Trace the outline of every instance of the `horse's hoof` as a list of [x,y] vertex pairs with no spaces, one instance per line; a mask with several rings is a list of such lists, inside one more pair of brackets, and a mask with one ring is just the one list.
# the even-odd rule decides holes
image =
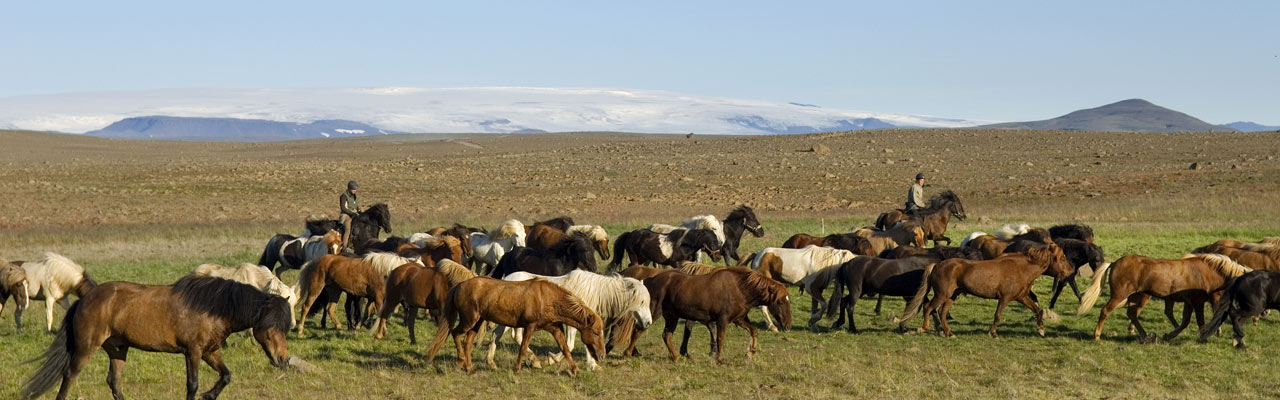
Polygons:
[[768,328],[770,332],[779,332],[779,329],[775,326],[771,326]]
[[1037,332],[1040,337],[1045,337],[1046,333],[1045,329],[1042,327],[1037,329]]

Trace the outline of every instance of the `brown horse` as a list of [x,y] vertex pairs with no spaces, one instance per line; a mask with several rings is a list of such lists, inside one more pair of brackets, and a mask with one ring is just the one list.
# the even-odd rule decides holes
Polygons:
[[924,247],[924,233],[920,226],[908,223],[900,223],[888,229],[883,230],[867,227],[855,229],[852,233],[858,236],[865,238],[870,244],[872,253],[869,255],[877,255],[888,249],[892,249],[901,246],[912,245],[918,247]]
[[876,229],[886,229],[902,221],[910,221],[922,228],[925,238],[933,241],[935,246],[941,241],[946,241],[949,246],[952,241],[945,235],[950,218],[954,216],[962,221],[966,219],[965,210],[958,196],[953,192],[949,190],[932,197],[927,207],[909,215],[898,209],[881,214],[877,219],[875,225]]
[[65,399],[72,383],[98,349],[105,349],[110,361],[107,382],[114,398],[123,399],[120,384],[129,349],[185,354],[187,399],[194,399],[198,388],[198,375],[201,360],[219,373],[219,378],[211,389],[200,396],[204,399],[215,399],[230,381],[230,373],[222,358],[221,347],[229,334],[249,328],[274,367],[306,366],[305,362],[289,356],[285,336],[290,324],[289,306],[283,298],[265,293],[251,286],[220,278],[189,275],[180,279],[171,286],[145,285],[126,282],[109,282],[96,287],[70,307],[53,342],[40,358],[44,360],[41,366],[22,386],[20,397],[27,400],[37,397],[62,380],[57,399]]
[[[14,297],[15,305],[19,311],[27,308],[29,304],[29,299],[27,278],[25,270],[0,257],[0,313],[2,313],[5,304],[10,296]],[[20,324],[16,329],[21,330]]]
[[424,242],[425,248],[412,243],[408,243],[400,246],[396,249],[395,253],[403,257],[422,257],[424,265],[433,266],[441,260],[447,259],[461,264],[463,255],[466,254],[461,242],[453,236],[433,236]]
[[1210,301],[1216,303],[1229,279],[1240,276],[1251,269],[1218,254],[1191,254],[1179,259],[1161,259],[1135,255],[1126,256],[1110,264],[1106,264],[1096,272],[1081,301],[1077,314],[1082,315],[1089,311],[1100,295],[1102,281],[1106,271],[1110,270],[1111,299],[1103,306],[1094,334],[1095,341],[1100,338],[1104,324],[1109,314],[1124,303],[1128,303],[1127,315],[1142,342],[1154,341],[1154,333],[1149,337],[1139,320],[1139,313],[1152,296],[1165,299],[1167,316],[1173,323],[1172,302],[1185,302],[1182,323],[1175,326],[1175,330],[1164,336],[1165,341],[1175,338],[1187,325],[1191,314],[1195,310],[1199,326],[1203,326],[1203,304]]
[[877,255],[874,250],[870,242],[866,238],[851,233],[839,234],[832,234],[822,237],[817,237],[802,233],[791,236],[779,247],[798,249],[811,245],[846,250],[850,251],[857,255]]
[[374,329],[374,338],[379,339],[386,335],[386,322],[397,306],[404,305],[404,323],[408,331],[411,344],[416,344],[415,324],[417,317],[417,309],[422,308],[429,310],[438,325],[443,322],[441,310],[445,301],[449,288],[476,275],[468,269],[451,261],[443,260],[434,267],[424,267],[415,263],[408,263],[396,268],[387,278],[385,300]]
[[568,216],[561,216],[543,221],[535,221],[533,224],[524,226],[526,235],[530,235],[534,227],[542,225],[547,225],[561,231],[567,231],[571,226],[575,225],[573,218]]
[[[1198,253],[1219,254],[1224,255],[1236,262],[1252,269],[1257,270],[1280,271],[1280,261],[1264,252],[1246,250],[1242,248],[1234,247],[1227,247],[1219,243],[1214,244],[1193,250],[1193,253]],[[1280,256],[1280,250],[1273,252]]]
[[1049,232],[1042,228],[1033,228],[1027,232],[1014,236],[1009,240],[1002,240],[996,236],[984,234],[968,240],[962,244],[962,247],[978,250],[986,260],[990,260],[1000,257],[1001,254],[1005,253],[1007,247],[1014,242],[1027,241],[1046,245],[1054,243]]
[[468,257],[472,256],[471,233],[478,231],[478,230],[456,223],[451,227],[437,227],[425,232],[435,237],[447,236],[455,238],[459,241],[464,255]]
[[1006,254],[994,260],[979,261],[953,258],[925,267],[923,280],[915,295],[907,306],[907,312],[901,320],[900,327],[912,318],[930,289],[935,292],[934,296],[924,308],[924,321],[919,331],[924,332],[928,331],[930,321],[928,317],[937,309],[943,334],[948,337],[954,336],[948,324],[947,317],[956,296],[960,294],[969,294],[998,301],[992,325],[989,332],[993,338],[998,337],[997,328],[1004,309],[1010,301],[1017,301],[1027,306],[1035,314],[1038,334],[1044,336],[1043,312],[1029,295],[1035,279],[1049,270],[1052,276],[1061,279],[1074,272],[1063,251],[1054,244],[1043,247],[1030,249],[1025,253]]
[[[746,356],[753,361],[757,345],[757,331],[746,315],[751,308],[768,305],[777,313],[784,330],[789,330],[791,325],[790,304],[788,291],[784,285],[746,268],[722,268],[705,275],[691,275],[678,271],[669,271],[645,280],[645,285],[649,289],[654,312],[663,316],[665,323],[663,338],[673,361],[680,360],[671,339],[680,319],[683,319],[715,325],[714,351],[717,363],[723,363],[722,352],[728,325],[732,323],[747,330],[752,338]],[[634,348],[640,330],[630,340],[629,350]]]
[[553,226],[545,224],[540,224],[532,227],[526,240],[527,246],[534,249],[546,249],[558,243],[568,236],[573,234],[580,235],[588,239],[601,259],[607,260],[611,258],[608,233],[602,227],[593,225],[578,225],[570,226],[568,230],[561,230]]
[[469,374],[474,372],[471,360],[473,343],[486,321],[525,329],[514,370],[519,373],[534,332],[545,329],[556,339],[574,377],[579,372],[566,343],[562,325],[568,325],[580,331],[585,345],[593,357],[603,360],[605,355],[603,340],[603,321],[580,300],[565,289],[547,281],[538,279],[511,282],[485,277],[477,277],[466,281],[450,290],[442,311],[443,319],[426,357],[428,363],[432,363],[437,352],[449,335],[453,335],[458,355],[458,364]]
[[[336,300],[341,292],[347,293],[349,297],[361,297],[369,299],[373,309],[381,309],[383,302],[385,279],[372,264],[364,258],[355,258],[336,255],[326,255],[304,266],[299,275],[299,297],[302,301],[302,314],[298,321],[298,337],[305,337],[304,328],[312,305],[324,290],[330,300]],[[332,320],[338,321],[334,310],[336,302],[327,305],[327,313]],[[343,329],[339,323],[338,328]]]

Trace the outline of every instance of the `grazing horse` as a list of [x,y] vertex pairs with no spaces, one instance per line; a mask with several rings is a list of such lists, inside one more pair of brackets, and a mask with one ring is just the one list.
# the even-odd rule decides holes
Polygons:
[[370,207],[351,220],[351,233],[349,239],[356,254],[361,255],[370,251],[368,247],[378,243],[380,230],[388,234],[392,232],[391,217],[388,207],[385,203],[378,203]]
[[[705,275],[691,275],[678,271],[669,271],[645,280],[644,284],[649,290],[654,314],[663,316],[665,323],[663,338],[673,362],[680,359],[672,342],[672,336],[681,319],[715,325],[714,347],[715,358],[718,363],[723,363],[722,353],[727,327],[731,323],[747,330],[751,337],[746,358],[753,361],[757,346],[757,331],[748,318],[749,309],[759,306],[771,306],[776,310],[784,329],[790,329],[791,320],[789,295],[785,286],[754,271],[737,267],[720,269]],[[627,355],[633,350],[641,330],[630,337]]]
[[1233,345],[1240,349],[1245,349],[1244,334],[1242,322],[1245,318],[1258,316],[1270,309],[1280,310],[1280,272],[1259,270],[1254,270],[1229,281],[1221,299],[1216,304],[1213,318],[1207,324],[1200,328],[1201,334],[1199,340],[1202,344],[1219,331],[1217,330],[1226,319],[1230,317],[1234,330]]
[[1084,241],[1090,243],[1094,243],[1094,235],[1091,226],[1080,224],[1067,224],[1063,225],[1056,225],[1047,230],[1053,239],[1060,239],[1069,238]]
[[887,229],[902,221],[910,221],[921,227],[925,238],[934,242],[937,246],[941,240],[951,244],[951,239],[945,236],[949,220],[953,216],[962,221],[966,219],[965,210],[959,198],[954,192],[946,190],[931,198],[928,206],[909,215],[898,209],[881,214],[877,219],[875,225],[876,229]]
[[[567,290],[582,301],[588,308],[602,319],[605,326],[611,326],[622,318],[632,318],[639,322],[638,328],[643,329],[652,323],[649,292],[642,282],[636,279],[613,275],[606,276],[586,271],[576,270],[562,276],[544,276],[521,272],[512,273],[503,278],[504,281],[525,281],[533,279],[541,279],[555,284]],[[499,326],[494,331],[494,339],[490,344],[487,359],[490,366],[496,368],[493,361],[497,345],[505,330],[505,326]],[[574,347],[577,330],[571,327],[567,331],[567,345],[570,350]],[[599,370],[599,365],[588,351],[587,356],[589,370]],[[522,341],[523,332],[517,327],[513,332],[516,341]],[[563,354],[556,354],[548,359],[548,364],[553,363],[563,358]],[[537,369],[537,355],[530,354]]]
[[[331,230],[322,235],[300,238],[285,234],[276,234],[269,240],[256,264],[272,270],[279,276],[287,269],[299,269],[306,263],[326,254],[338,254],[341,250],[341,235],[336,231]],[[278,263],[280,268],[275,268]]]
[[268,268],[250,263],[244,263],[234,267],[229,267],[216,264],[203,264],[196,267],[191,273],[192,275],[205,276],[227,279],[252,286],[266,293],[282,297],[286,300],[290,310],[291,326],[297,321],[294,313],[298,300],[296,289],[285,284],[275,275]]
[[[750,268],[759,272],[764,276],[785,284],[795,284],[812,297],[811,314],[807,325],[812,332],[817,330],[817,322],[822,319],[824,312],[829,317],[834,315],[836,309],[829,306],[823,292],[832,281],[841,264],[854,259],[855,255],[850,251],[816,246],[810,246],[800,249],[764,248],[751,261]],[[777,327],[773,322],[768,307],[761,307],[764,318],[771,331],[776,331]]]
[[264,293],[251,286],[220,278],[187,275],[170,286],[147,285],[125,282],[108,282],[92,290],[71,306],[48,350],[40,358],[43,364],[22,385],[20,398],[32,399],[47,391],[60,380],[58,399],[66,398],[72,383],[98,349],[104,349],[110,361],[107,382],[114,398],[123,399],[120,385],[129,349],[184,354],[186,361],[186,399],[195,399],[199,385],[198,374],[202,360],[220,375],[211,389],[201,395],[201,399],[215,399],[230,381],[230,371],[223,362],[221,347],[229,334],[249,328],[272,365],[278,368],[308,366],[304,361],[289,356],[285,335],[289,328],[288,306],[284,298]]
[[536,225],[530,232],[527,239],[527,246],[534,249],[545,249],[561,241],[568,235],[580,235],[586,237],[592,244],[597,254],[604,260],[610,259],[608,232],[598,225],[577,225],[571,226],[566,230],[560,230],[548,225]]
[[472,267],[474,271],[479,272],[479,265],[487,266],[489,270],[495,268],[504,255],[517,247],[524,247],[526,243],[526,236],[524,225],[517,220],[506,220],[494,233],[472,233],[471,241],[473,248]]
[[[25,270],[18,266],[0,257],[0,312],[2,312],[5,304],[10,296],[14,297],[15,305],[19,311],[27,308],[29,304],[29,287]],[[16,329],[21,330],[20,324]]]
[[616,271],[621,265],[624,255],[629,257],[632,264],[645,264],[654,263],[674,267],[684,261],[696,261],[698,252],[705,252],[715,261],[720,261],[720,252],[714,232],[706,229],[689,229],[678,228],[668,233],[661,233],[646,229],[640,229],[621,234],[615,239],[613,259],[609,265],[609,271]]
[[395,253],[403,257],[423,257],[425,265],[433,265],[441,260],[448,259],[460,264],[463,262],[463,257],[466,253],[465,249],[461,241],[454,237],[445,235],[446,236],[429,236],[416,243],[407,243],[395,249]]
[[581,331],[587,350],[599,359],[604,359],[603,320],[581,300],[567,290],[547,281],[538,279],[516,282],[509,282],[486,277],[478,277],[463,282],[449,291],[442,313],[443,318],[426,357],[429,365],[448,336],[452,334],[457,349],[458,365],[469,374],[474,372],[471,360],[471,353],[475,338],[480,334],[485,321],[507,326],[523,328],[524,333],[513,371],[519,372],[533,334],[540,330],[545,330],[552,334],[565,356],[572,376],[579,372],[566,343],[562,326],[567,325]]
[[925,240],[922,228],[912,223],[902,222],[884,230],[864,227],[853,229],[853,234],[864,238],[871,244],[871,254],[877,255],[888,249],[895,248],[899,246],[909,246],[924,247]]
[[870,241],[863,237],[852,233],[843,233],[831,234],[824,237],[816,237],[806,234],[800,233],[792,236],[785,241],[780,247],[798,249],[811,245],[852,251],[856,255],[876,255]]
[[386,296],[374,329],[374,338],[381,340],[386,334],[386,322],[397,306],[404,305],[404,324],[407,328],[411,345],[416,343],[415,325],[419,307],[430,311],[437,324],[443,323],[441,311],[449,289],[461,282],[476,276],[471,270],[449,260],[443,260],[433,267],[426,267],[416,263],[406,263],[393,270],[386,280]]
[[302,315],[297,325],[299,338],[305,336],[305,324],[312,306],[323,291],[331,302],[326,308],[329,316],[336,324],[337,319],[332,302],[344,291],[349,296],[365,297],[371,301],[373,308],[380,309],[383,303],[385,276],[368,259],[347,257],[338,255],[327,255],[309,263],[302,268],[299,275],[299,296],[302,300]]
[[765,232],[764,229],[758,220],[753,210],[748,205],[742,205],[732,210],[729,214],[722,222],[725,236],[723,244],[720,249],[725,261],[726,265],[730,265],[730,258],[736,263],[742,259],[738,254],[738,248],[744,231],[750,231],[756,238],[763,237]]
[[933,290],[935,295],[924,308],[924,320],[919,332],[928,332],[930,320],[928,316],[938,310],[939,324],[945,336],[950,337],[954,336],[949,326],[947,317],[956,297],[961,294],[970,294],[979,297],[998,300],[995,315],[989,333],[993,338],[997,338],[997,328],[1004,309],[1010,301],[1017,301],[1027,306],[1035,315],[1038,335],[1044,336],[1044,313],[1029,296],[1034,280],[1048,270],[1052,271],[1052,276],[1061,279],[1071,273],[1072,269],[1061,249],[1054,244],[1043,247],[1029,249],[1026,253],[1006,254],[994,260],[981,260],[949,259],[925,267],[922,282],[900,321],[900,328],[904,327],[919,309],[928,291]]
[[524,271],[540,275],[557,276],[566,274],[578,267],[593,272],[597,272],[597,263],[590,243],[585,237],[578,235],[569,235],[560,242],[546,249],[533,249],[526,247],[517,248],[503,256],[490,275],[496,278],[500,278],[517,271]]
[[[53,307],[55,302],[64,308],[70,307],[70,302],[66,295],[73,294],[81,298],[97,285],[84,271],[82,267],[66,257],[47,251],[41,261],[21,263],[20,267],[25,271],[27,282],[27,293],[29,300],[41,300],[45,301],[47,330],[53,332]],[[15,309],[15,322],[19,330],[21,329],[21,319],[24,308]]]
[[[1052,295],[1048,309],[1052,310],[1065,286],[1069,285],[1078,299],[1083,298],[1076,284],[1075,279],[1081,267],[1088,264],[1093,271],[1098,271],[1104,263],[1104,252],[1100,246],[1081,240],[1069,238],[1060,239],[1053,239],[1053,243],[1057,245],[1062,249],[1073,269],[1072,273],[1063,280],[1055,279],[1052,286]],[[1004,253],[1021,253],[1030,248],[1044,246],[1044,243],[1031,240],[1018,240],[1011,243],[1005,248]],[[1035,294],[1031,293],[1032,300],[1038,302]]]
[[1203,326],[1203,304],[1209,301],[1216,303],[1229,279],[1242,275],[1251,269],[1218,254],[1189,254],[1180,259],[1160,259],[1136,255],[1125,256],[1095,272],[1092,282],[1085,292],[1076,315],[1082,315],[1088,312],[1099,297],[1104,274],[1110,270],[1111,299],[1103,306],[1094,334],[1095,341],[1100,338],[1105,322],[1110,313],[1124,303],[1128,303],[1127,315],[1142,342],[1154,341],[1154,333],[1149,338],[1138,317],[1141,310],[1153,295],[1166,301],[1166,316],[1174,323],[1172,302],[1184,302],[1183,321],[1179,324],[1175,323],[1175,329],[1162,338],[1167,341],[1176,337],[1187,325],[1194,310],[1197,315],[1198,326]]

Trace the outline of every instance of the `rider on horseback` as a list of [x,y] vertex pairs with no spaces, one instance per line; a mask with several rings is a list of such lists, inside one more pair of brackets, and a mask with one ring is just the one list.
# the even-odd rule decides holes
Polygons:
[[924,202],[923,188],[922,187],[925,182],[925,175],[922,173],[917,173],[915,177],[915,181],[911,187],[908,194],[908,198],[903,208],[903,212],[910,215],[927,207]]
[[352,220],[360,214],[357,199],[357,193],[358,185],[356,181],[352,180],[347,183],[347,189],[340,197],[340,210],[341,214],[339,219],[343,226],[342,246],[344,250],[352,250],[355,248],[350,244],[350,239]]

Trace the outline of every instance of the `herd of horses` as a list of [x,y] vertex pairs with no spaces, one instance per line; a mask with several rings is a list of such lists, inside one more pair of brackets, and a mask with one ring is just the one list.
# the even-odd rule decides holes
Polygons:
[[[897,329],[905,332],[916,315],[923,316],[918,332],[927,332],[934,323],[943,336],[955,336],[948,322],[957,297],[964,294],[997,301],[989,334],[995,338],[1003,311],[1010,302],[1022,303],[1035,316],[1037,334],[1044,336],[1044,320],[1058,318],[1053,309],[1060,294],[1068,285],[1080,300],[1077,316],[1090,312],[1106,281],[1112,296],[1102,308],[1093,337],[1099,338],[1108,315],[1123,304],[1140,342],[1154,340],[1138,320],[1139,313],[1152,296],[1165,300],[1165,314],[1175,329],[1163,338],[1174,339],[1196,315],[1202,341],[1209,339],[1229,317],[1234,327],[1234,345],[1244,348],[1242,322],[1280,305],[1280,237],[1250,243],[1225,238],[1175,260],[1129,255],[1107,264],[1089,226],[1070,224],[1045,228],[1009,224],[990,234],[975,231],[954,247],[946,232],[951,218],[966,219],[963,203],[952,191],[933,196],[927,208],[913,212],[895,210],[879,215],[874,226],[850,228],[850,232],[817,236],[795,233],[781,244],[741,256],[738,248],[745,233],[763,238],[765,231],[751,207],[737,206],[723,219],[701,214],[675,225],[655,224],[610,237],[604,228],[560,217],[527,225],[517,220],[503,221],[492,231],[455,224],[405,236],[391,236],[391,215],[386,204],[374,205],[352,220],[349,243],[342,243],[342,226],[334,220],[308,220],[301,235],[278,234],[269,238],[258,261],[230,267],[205,263],[169,286],[121,282],[95,283],[76,262],[51,252],[34,262],[0,260],[0,306],[14,296],[17,328],[30,300],[45,300],[49,332],[54,330],[53,303],[68,309],[36,372],[23,383],[20,396],[33,399],[60,383],[59,400],[98,348],[105,350],[110,362],[107,382],[114,397],[121,398],[120,381],[129,349],[185,354],[188,398],[196,397],[200,362],[219,372],[219,379],[201,398],[215,398],[231,379],[220,350],[229,334],[248,329],[274,367],[309,368],[308,362],[289,356],[286,339],[291,328],[302,338],[310,315],[321,314],[318,328],[369,329],[377,340],[385,338],[390,317],[401,312],[411,346],[416,344],[415,322],[423,309],[438,328],[424,355],[430,364],[448,338],[454,339],[458,368],[473,373],[472,352],[477,338],[494,331],[486,361],[491,367],[498,342],[509,332],[519,343],[514,369],[518,372],[527,360],[537,368],[544,362],[528,348],[534,332],[547,330],[560,348],[545,363],[565,362],[572,376],[580,371],[572,354],[579,335],[586,349],[587,367],[594,370],[611,350],[625,357],[638,356],[637,340],[661,316],[662,339],[673,362],[686,354],[694,324],[701,323],[710,333],[710,351],[719,363],[730,324],[749,332],[748,360],[757,352],[757,329],[748,312],[758,306],[769,331],[792,329],[790,284],[812,299],[807,328],[817,331],[823,319],[839,315],[830,328],[859,332],[854,313],[859,298],[876,298],[876,315],[885,296],[900,297],[906,303]],[[1053,278],[1049,303],[1042,308],[1032,287],[1040,275]],[[1083,294],[1073,280],[1084,265],[1094,273]],[[279,278],[286,270],[298,270],[298,283],[290,287]],[[340,322],[334,309],[345,294],[346,321]],[[685,332],[678,351],[672,339],[682,320]],[[1174,316],[1175,303],[1185,303],[1181,322]],[[1203,305],[1212,305],[1212,319],[1204,322]],[[597,257],[609,262],[602,272]]]

